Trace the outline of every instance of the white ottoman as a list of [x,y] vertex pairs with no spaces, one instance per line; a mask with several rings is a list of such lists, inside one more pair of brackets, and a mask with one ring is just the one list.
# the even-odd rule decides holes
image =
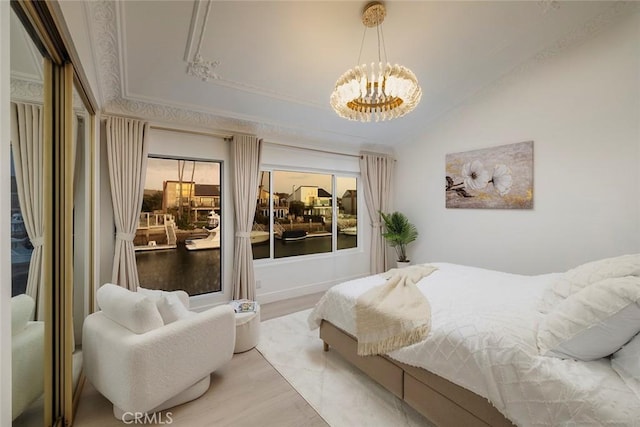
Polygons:
[[234,353],[239,353],[247,351],[253,348],[258,344],[260,327],[260,307],[256,302],[256,312],[235,313],[236,327],[236,337]]

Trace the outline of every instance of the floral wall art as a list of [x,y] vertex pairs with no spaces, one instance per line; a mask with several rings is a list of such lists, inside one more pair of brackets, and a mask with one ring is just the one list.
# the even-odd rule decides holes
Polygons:
[[451,154],[446,154],[446,208],[526,209],[531,209],[533,205],[533,141],[524,142],[483,149]]

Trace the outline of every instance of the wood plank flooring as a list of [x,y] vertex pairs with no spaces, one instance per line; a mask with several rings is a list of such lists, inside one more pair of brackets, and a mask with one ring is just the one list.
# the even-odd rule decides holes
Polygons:
[[[166,426],[168,419],[167,412],[171,413],[172,425],[180,427],[256,427],[319,427],[328,425],[282,376],[269,364],[257,350],[253,349],[247,352],[234,355],[230,363],[212,374],[211,385],[208,391],[200,398],[164,412],[165,418],[159,418]],[[122,427],[124,424],[113,416],[111,403],[96,391],[87,380],[84,387],[73,426],[81,427]],[[321,297],[322,293],[283,301],[261,305],[262,321],[312,307]]]

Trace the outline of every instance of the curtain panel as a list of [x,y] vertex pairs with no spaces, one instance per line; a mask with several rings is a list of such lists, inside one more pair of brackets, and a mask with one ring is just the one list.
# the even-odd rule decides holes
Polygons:
[[231,152],[234,182],[234,189],[233,193],[235,213],[234,263],[232,279],[234,299],[255,299],[255,282],[253,264],[253,256],[250,238],[258,195],[262,140],[254,136],[242,135],[235,135],[233,138]]
[[360,167],[364,190],[365,201],[368,213],[371,219],[371,229],[370,268],[372,274],[383,273],[386,269],[387,259],[385,241],[382,235],[382,225],[379,212],[388,212],[390,207],[390,199],[393,173],[395,162],[392,158],[384,155],[362,153],[360,160]]
[[106,125],[106,130],[109,172],[116,230],[116,237],[112,276],[113,283],[136,292],[139,282],[133,242],[138,225],[144,190],[148,152],[148,123],[133,119],[126,118],[108,117]]
[[44,238],[44,196],[43,192],[44,180],[43,170],[44,166],[43,151],[44,147],[43,134],[43,114],[42,107],[38,105],[19,103],[11,103],[11,142],[19,204],[27,234],[33,247],[29,268],[26,293],[36,301],[35,320],[42,320],[44,316],[44,288],[42,247]]

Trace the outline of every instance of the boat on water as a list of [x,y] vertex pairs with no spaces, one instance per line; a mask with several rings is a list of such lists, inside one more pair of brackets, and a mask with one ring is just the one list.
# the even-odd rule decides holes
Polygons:
[[252,245],[261,243],[265,242],[269,240],[269,233],[268,231],[256,230],[252,230],[250,233],[250,240]]
[[304,230],[284,230],[275,234],[275,237],[285,242],[292,241],[298,241],[306,239],[308,233]]
[[351,227],[346,227],[342,229],[341,230],[342,233],[346,235],[353,236],[357,236],[357,227],[355,226]]
[[211,229],[215,229],[219,227],[220,225],[220,216],[214,211],[210,211],[208,217],[208,223],[206,227],[204,228]]
[[187,250],[219,249],[220,247],[220,217],[215,212],[211,211],[209,215],[209,226],[214,228],[208,229],[207,230],[209,234],[204,238],[189,239],[185,240],[185,245]]

